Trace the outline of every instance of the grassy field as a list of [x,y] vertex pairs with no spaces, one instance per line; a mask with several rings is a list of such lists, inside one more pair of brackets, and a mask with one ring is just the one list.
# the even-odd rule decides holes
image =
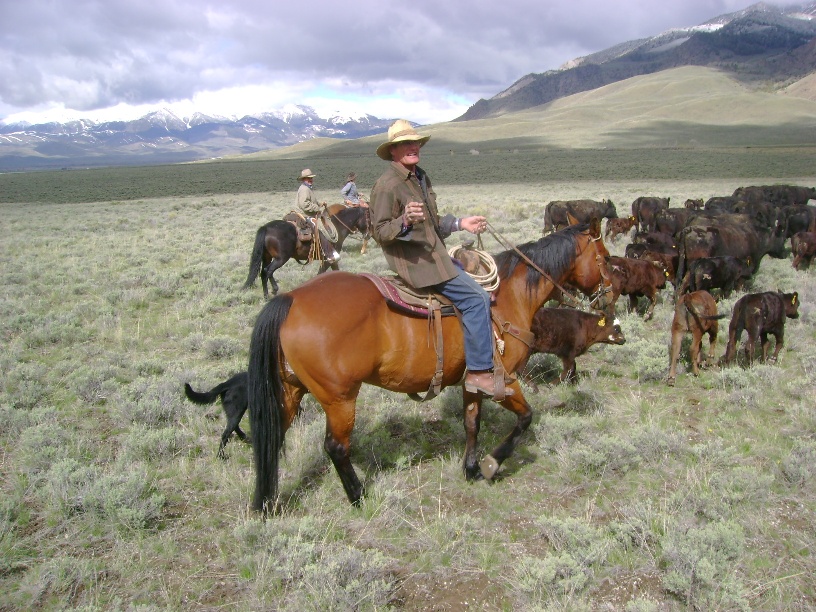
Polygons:
[[[361,392],[352,456],[369,492],[361,508],[350,507],[322,446],[323,412],[310,396],[288,436],[281,476],[284,513],[264,522],[247,510],[253,484],[250,447],[233,440],[223,462],[215,456],[224,421],[219,405],[204,409],[184,399],[183,382],[207,389],[245,368],[253,320],[264,303],[259,285],[242,291],[255,229],[292,208],[296,174],[304,164],[318,171],[318,198],[336,202],[343,174],[354,168],[366,194],[379,166],[353,157],[146,169],[0,175],[4,203],[0,207],[0,335],[0,610],[714,610],[810,610],[816,608],[816,282],[815,271],[793,271],[789,260],[765,259],[750,291],[799,290],[802,316],[786,325],[786,343],[778,365],[708,370],[694,379],[681,367],[676,388],[666,387],[671,296],[664,292],[651,322],[618,308],[627,344],[595,347],[578,361],[581,382],[526,394],[535,411],[534,424],[493,483],[466,483],[460,470],[464,445],[460,390],[452,388],[427,405],[368,386]],[[516,244],[539,237],[545,203],[553,199],[609,198],[623,215],[639,195],[671,196],[672,201],[729,194],[740,185],[782,182],[814,185],[812,151],[743,149],[734,151],[432,154],[424,159],[446,212],[484,212],[502,235]],[[491,449],[512,425],[511,414],[486,401],[480,439],[482,449]],[[386,265],[378,247],[361,256],[358,242],[349,239],[340,266],[347,271],[383,272]],[[314,275],[317,267],[289,263],[276,275],[284,292]],[[553,380],[561,364],[549,356],[536,356],[530,367],[540,383]],[[250,175],[225,193],[212,185]],[[728,313],[741,292],[718,304]],[[723,355],[727,333],[723,328],[715,354]],[[608,245],[613,254],[623,254],[624,240]],[[500,247],[488,237],[484,246],[495,254]]]

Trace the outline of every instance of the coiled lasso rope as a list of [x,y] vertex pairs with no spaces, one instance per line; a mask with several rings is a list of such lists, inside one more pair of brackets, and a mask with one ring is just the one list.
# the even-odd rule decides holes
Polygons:
[[324,214],[317,215],[315,220],[318,230],[329,242],[334,243],[337,241],[339,235],[336,227],[332,221],[324,203]]
[[[484,250],[466,247],[459,245],[449,248],[448,253],[452,258],[457,259],[460,250],[466,250],[474,253],[478,256],[481,270],[486,271],[482,274],[467,273],[475,280],[488,292],[494,292],[499,286],[500,282],[495,261],[491,255]],[[481,240],[479,240],[479,246],[481,247]]]

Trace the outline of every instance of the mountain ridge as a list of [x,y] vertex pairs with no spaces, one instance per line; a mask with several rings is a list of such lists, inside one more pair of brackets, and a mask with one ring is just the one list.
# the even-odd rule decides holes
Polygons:
[[781,9],[760,2],[740,11],[715,17],[697,26],[672,29],[654,36],[621,43],[599,52],[571,60],[557,70],[525,75],[506,89],[489,99],[480,99],[453,122],[468,121],[493,117],[534,107],[577,93],[592,90],[624,79],[687,65],[706,66],[729,72],[742,82],[757,87],[781,87],[816,71],[816,2]]
[[[670,29],[655,36],[633,40],[566,62],[560,69],[525,75],[491,98],[477,101],[465,114],[451,122],[425,127],[435,133],[467,123],[477,133],[475,122],[509,117],[633,78],[693,66],[714,69],[730,76],[752,91],[769,92],[816,101],[816,2],[782,9],[760,3],[739,11],[715,17],[697,26]],[[5,124],[0,120],[0,171],[7,171],[121,165],[149,165],[194,161],[290,149],[293,145],[328,140],[331,151],[350,149],[345,143],[384,133],[393,119],[381,119],[370,115],[321,117],[310,106],[291,105],[277,110],[240,117],[214,116],[196,112],[184,117],[162,108],[137,119],[99,122],[86,119],[30,125],[25,123]],[[601,108],[586,116],[603,126]],[[626,125],[645,124],[649,117],[627,119]],[[796,110],[792,116],[809,120],[809,110]],[[787,130],[777,141],[790,137],[792,130]],[[302,146],[294,148],[292,155],[304,150]],[[527,124],[527,131],[536,131],[536,126]],[[454,130],[460,140],[464,136],[459,129]]]
[[183,162],[248,153],[287,146],[315,138],[354,139],[385,132],[393,119],[382,119],[369,115],[320,117],[310,106],[291,105],[283,109],[235,118],[218,117],[197,113],[182,118],[168,109],[159,109],[136,119],[98,122],[88,119],[79,119],[63,122],[0,124],[0,171],[63,167]]

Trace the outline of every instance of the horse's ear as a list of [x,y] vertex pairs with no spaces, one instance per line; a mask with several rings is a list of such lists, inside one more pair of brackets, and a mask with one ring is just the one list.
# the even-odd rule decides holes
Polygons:
[[595,238],[600,237],[601,233],[601,222],[599,218],[593,215],[590,219],[589,224],[589,230],[591,235]]
[[577,225],[581,222],[577,219],[569,212],[567,212],[567,216],[568,222],[570,226]]

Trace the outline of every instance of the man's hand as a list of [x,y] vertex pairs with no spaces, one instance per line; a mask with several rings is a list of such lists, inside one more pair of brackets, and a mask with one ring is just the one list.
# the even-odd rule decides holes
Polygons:
[[423,204],[418,202],[409,202],[406,206],[403,215],[403,223],[407,226],[411,226],[417,222],[423,221],[425,217]]
[[477,235],[483,233],[487,228],[487,219],[483,216],[471,216],[462,218],[460,224],[461,228],[469,232]]

